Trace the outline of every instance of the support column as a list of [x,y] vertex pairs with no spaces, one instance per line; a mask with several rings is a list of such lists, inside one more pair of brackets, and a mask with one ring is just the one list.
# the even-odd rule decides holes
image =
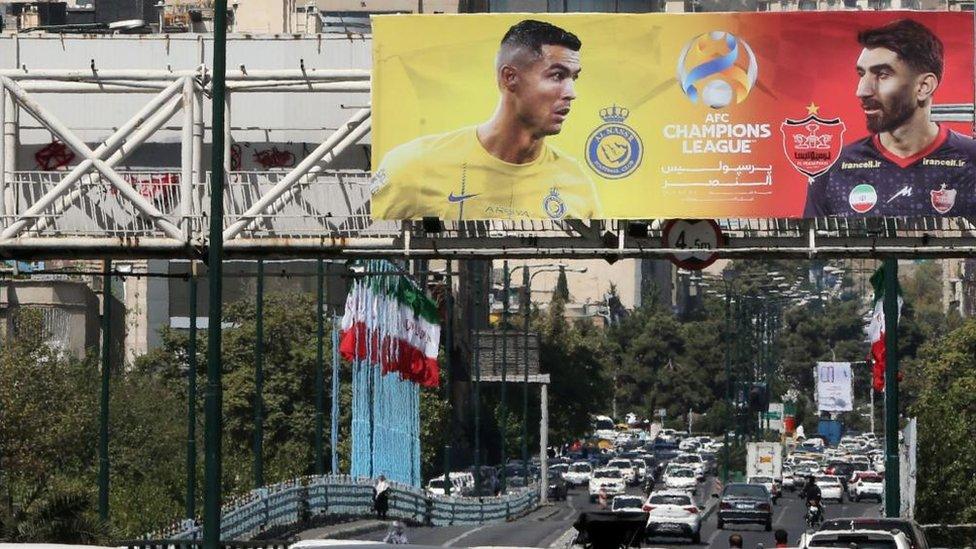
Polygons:
[[219,549],[222,463],[222,374],[221,370],[223,239],[224,203],[225,110],[218,106],[224,104],[226,71],[226,22],[227,0],[215,0],[213,7],[214,11],[212,103],[215,107],[212,116],[212,155],[208,254],[209,292],[208,359],[207,370],[208,378],[205,411],[205,482],[203,538],[203,549]]
[[898,339],[897,335],[898,319],[898,270],[897,259],[889,258],[884,260],[884,294],[883,308],[885,319],[885,386],[884,397],[885,423],[885,517],[898,517],[900,513],[900,478],[898,445],[899,427],[899,389],[897,377],[898,367]]
[[192,77],[184,77],[182,95],[183,121],[181,139],[181,161],[180,194],[181,226],[188,242],[193,233],[190,223],[192,212],[193,180],[194,172],[193,138],[194,128],[194,85]]
[[[529,353],[528,348],[529,344],[530,312],[530,299],[531,295],[529,269],[528,264],[522,265],[523,276],[522,283],[523,297],[520,301],[520,307],[523,312],[523,370],[523,415],[521,439],[523,466],[523,485],[528,486],[529,478],[528,431],[529,378]],[[542,483],[548,483],[547,476],[542,476]]]
[[[453,325],[453,281],[451,273],[452,261],[448,259],[446,263],[445,291],[445,308],[446,312],[445,325],[445,393],[448,410],[448,441],[455,440],[453,401],[452,395],[453,389],[451,385],[452,377]],[[445,495],[450,495],[452,485],[450,481],[451,463],[451,443],[444,445],[444,461]]]
[[317,327],[316,370],[315,386],[316,394],[315,400],[316,404],[315,423],[315,474],[320,475],[325,475],[323,442],[324,430],[324,302],[325,297],[324,282],[324,262],[320,257],[317,261]]
[[12,96],[8,91],[4,90],[3,97],[3,200],[4,209],[3,213],[7,216],[12,216],[16,214],[16,188],[14,182],[14,173],[17,169],[16,165],[17,137],[18,132],[17,121],[17,109],[16,104]]
[[507,398],[507,364],[508,360],[507,349],[507,340],[509,313],[510,273],[507,259],[503,264],[503,310],[501,323],[502,345],[501,356],[502,360],[500,398],[501,409],[500,414],[500,427],[501,439],[500,443],[501,455],[500,459],[501,469],[500,487],[503,494],[507,489],[507,469],[506,465],[507,455],[507,431],[508,421]]
[[100,425],[99,446],[99,490],[98,507],[100,519],[104,521],[108,520],[109,506],[109,424],[110,370],[111,342],[111,274],[112,264],[111,260],[103,260],[102,318],[101,327],[102,335],[100,411],[99,421]]
[[256,324],[255,347],[255,382],[254,405],[254,437],[253,441],[254,463],[254,488],[264,487],[263,450],[264,403],[263,398],[264,372],[264,329],[263,322],[264,288],[264,261],[259,259],[257,263],[256,296]]
[[[472,360],[475,376],[473,389],[474,395],[473,399],[474,415],[474,464],[477,472],[475,476],[476,490],[476,495],[482,496],[481,446],[480,419],[480,389],[481,379],[480,356],[480,339],[477,334],[477,324],[474,319],[474,306],[469,308],[468,318],[471,346],[473,356]],[[480,266],[475,271],[475,286],[481,288]],[[467,293],[473,304],[474,300],[470,288]]]
[[548,383],[540,383],[540,390],[540,456],[541,470],[540,493],[540,503],[544,504],[547,502],[548,480],[548,457],[547,453],[548,441],[549,416],[548,403]]
[[[203,93],[194,82],[193,133],[193,167],[194,171],[192,181],[192,214],[202,220],[204,190],[205,172],[203,157],[203,149],[205,128],[203,118]],[[201,233],[203,229],[202,225],[194,228]],[[202,238],[202,233],[197,236]]]
[[191,275],[189,281],[189,318],[188,361],[188,403],[187,426],[187,481],[186,504],[186,517],[192,519],[196,514],[195,502],[196,490],[196,419],[197,389],[196,385],[197,353],[196,345],[197,333],[197,261],[191,261]]
[[229,174],[232,168],[232,149],[233,141],[231,129],[232,125],[231,104],[232,104],[231,95],[228,91],[224,97],[225,113],[224,140],[223,145],[223,163],[225,174]]

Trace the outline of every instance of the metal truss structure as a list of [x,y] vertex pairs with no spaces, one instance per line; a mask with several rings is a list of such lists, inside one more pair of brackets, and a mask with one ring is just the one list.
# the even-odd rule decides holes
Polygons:
[[[128,70],[0,70],[2,149],[0,156],[0,256],[19,259],[101,257],[203,258],[207,247],[209,175],[204,168],[205,102],[210,97],[208,68],[202,66],[190,71]],[[229,134],[225,140],[226,174],[224,248],[229,257],[305,257],[526,258],[536,257],[597,258],[661,257],[681,250],[662,248],[663,220],[521,221],[445,222],[438,232],[429,232],[418,222],[373,221],[369,213],[369,173],[363,170],[329,170],[330,163],[344,150],[361,141],[371,128],[370,110],[363,107],[290,171],[230,171]],[[718,254],[725,257],[870,257],[883,255],[909,257],[959,257],[976,255],[976,218],[930,218],[827,219],[805,220],[767,219],[718,220],[726,239]],[[93,150],[43,104],[43,95],[52,93],[146,94],[150,100]],[[292,93],[370,92],[369,70],[241,70],[227,72],[227,93],[271,92]],[[17,169],[18,121],[23,114],[34,118],[82,160],[65,171],[21,171]],[[182,111],[181,169],[145,172],[118,169],[119,164]],[[973,121],[973,105],[939,105],[935,110],[939,121]]]

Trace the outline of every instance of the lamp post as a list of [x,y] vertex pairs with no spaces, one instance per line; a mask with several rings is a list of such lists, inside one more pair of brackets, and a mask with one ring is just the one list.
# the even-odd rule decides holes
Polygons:
[[[528,430],[528,397],[529,393],[528,372],[528,341],[530,318],[531,284],[536,275],[546,272],[568,272],[583,273],[587,272],[587,268],[569,268],[562,264],[552,264],[532,265],[525,264],[516,266],[511,269],[512,275],[518,268],[523,270],[523,297],[520,301],[520,307],[523,311],[523,327],[524,331],[523,352],[524,363],[523,392],[522,452],[523,468],[523,479],[524,485],[528,486],[529,466],[527,434]],[[530,269],[538,269],[530,274]],[[548,482],[545,478],[541,482]]]
[[[732,342],[731,331],[731,314],[732,282],[734,278],[734,272],[729,270],[724,270],[722,274],[725,288],[725,321],[726,327],[725,364],[726,392],[726,401],[729,406],[729,419],[731,419],[732,409],[733,409],[731,393],[731,346]],[[728,435],[730,425],[726,425],[723,430],[724,434],[723,453],[724,453],[722,477],[723,485],[728,483],[729,478],[730,456],[730,451]]]

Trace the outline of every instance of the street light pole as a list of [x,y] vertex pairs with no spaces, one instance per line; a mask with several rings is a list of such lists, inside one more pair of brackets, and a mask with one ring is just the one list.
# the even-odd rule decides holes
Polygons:
[[[729,410],[728,419],[732,419],[733,408],[731,390],[731,347],[732,343],[731,328],[731,277],[725,277],[725,316],[726,334],[725,357],[726,397],[726,401],[729,406]],[[724,432],[724,442],[723,446],[724,460],[724,464],[722,474],[723,485],[728,483],[729,478],[730,456],[729,440],[728,435],[730,425],[725,425],[723,430]]]

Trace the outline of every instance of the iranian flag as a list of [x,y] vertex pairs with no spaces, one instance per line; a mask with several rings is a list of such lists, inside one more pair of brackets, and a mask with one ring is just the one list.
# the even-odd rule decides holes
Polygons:
[[[885,345],[885,319],[883,307],[884,299],[884,287],[885,271],[882,266],[871,276],[870,281],[874,290],[874,303],[870,323],[867,330],[871,347],[869,356],[873,365],[873,386],[875,391],[883,391],[885,382],[884,378],[886,350]],[[900,291],[897,299],[899,320],[903,301]],[[899,372],[899,380],[901,375]]]
[[388,275],[366,276],[355,282],[347,299],[341,325],[340,353],[348,360],[366,360],[381,367],[383,373],[397,372],[401,378],[429,387],[439,386],[439,366],[437,362],[440,338],[439,314],[436,304],[408,279],[396,273]]

